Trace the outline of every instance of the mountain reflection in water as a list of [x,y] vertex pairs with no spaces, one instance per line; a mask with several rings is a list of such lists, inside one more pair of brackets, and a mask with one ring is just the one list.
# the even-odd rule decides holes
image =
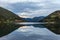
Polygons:
[[46,28],[53,32],[57,34],[60,34],[60,24],[59,23],[57,24],[44,22],[24,22],[20,23],[16,23],[22,25],[27,25],[27,26],[31,25],[35,27],[44,28]]
[[44,26],[53,32],[57,34],[60,34],[60,24],[44,24]]
[[[37,39],[42,40],[60,40],[60,35],[57,35],[52,32],[45,27],[50,27],[55,26],[57,25],[51,25],[53,24],[48,25],[46,24],[44,25],[40,24],[36,24],[24,25],[20,24],[22,25],[19,26],[20,28],[5,36],[0,38],[0,40],[39,40]],[[17,26],[16,25],[16,27],[17,27]]]

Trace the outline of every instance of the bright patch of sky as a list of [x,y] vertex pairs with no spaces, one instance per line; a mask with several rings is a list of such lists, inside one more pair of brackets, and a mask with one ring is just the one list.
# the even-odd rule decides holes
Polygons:
[[38,16],[46,16],[53,12],[57,10],[60,10],[60,0],[0,0],[0,6],[1,6],[9,10],[22,17],[28,18],[32,18]]

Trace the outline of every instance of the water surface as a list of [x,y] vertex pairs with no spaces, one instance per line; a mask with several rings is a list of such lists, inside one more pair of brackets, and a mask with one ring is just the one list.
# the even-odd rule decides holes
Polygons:
[[60,35],[54,33],[47,29],[46,26],[39,24],[32,24],[28,25],[20,26],[20,28],[11,33],[10,34],[0,38],[0,40],[60,40]]

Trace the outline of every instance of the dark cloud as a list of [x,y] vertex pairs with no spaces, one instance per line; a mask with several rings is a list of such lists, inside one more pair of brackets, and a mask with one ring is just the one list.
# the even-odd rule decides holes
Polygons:
[[[9,4],[7,3],[6,7],[4,6],[6,8],[12,11],[13,12],[16,13],[16,14],[19,13],[18,15],[23,12],[25,13],[26,12],[32,14],[31,17],[33,14],[35,14],[35,13],[40,16],[39,13],[42,15],[42,14],[46,16],[48,14],[52,13],[53,11],[60,10],[60,4],[58,0],[58,3],[54,3],[54,0],[51,1],[50,0],[45,0],[44,2],[43,0],[40,0],[41,2],[16,2],[16,3],[9,3]],[[34,12],[30,12],[30,11],[34,11]],[[36,13],[36,11],[38,12]],[[41,10],[39,11],[39,10]],[[35,12],[35,13],[34,13]],[[42,12],[42,13],[41,13]]]
[[[47,1],[39,3],[35,2],[37,3],[33,2],[24,2],[16,3],[8,4],[7,9],[9,9],[16,13],[26,12],[31,13],[30,10],[33,11],[41,10],[44,14],[45,13],[43,10],[47,11],[46,12],[48,14],[52,12],[60,9],[60,5],[59,4],[55,4],[49,1]],[[56,5],[57,5],[57,6],[56,7]]]
[[38,6],[37,3],[27,2],[24,3],[22,2],[20,3],[9,4],[10,7],[7,7],[15,12],[22,12],[26,11],[27,7],[29,10],[38,10],[43,6]]

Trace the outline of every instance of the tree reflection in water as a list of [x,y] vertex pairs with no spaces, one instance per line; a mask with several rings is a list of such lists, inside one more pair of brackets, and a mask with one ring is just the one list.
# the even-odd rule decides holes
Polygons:
[[13,23],[1,23],[0,26],[0,37],[4,36],[12,32],[22,26],[23,25],[17,25]]
[[53,32],[57,34],[60,34],[60,24],[44,24],[44,26]]

